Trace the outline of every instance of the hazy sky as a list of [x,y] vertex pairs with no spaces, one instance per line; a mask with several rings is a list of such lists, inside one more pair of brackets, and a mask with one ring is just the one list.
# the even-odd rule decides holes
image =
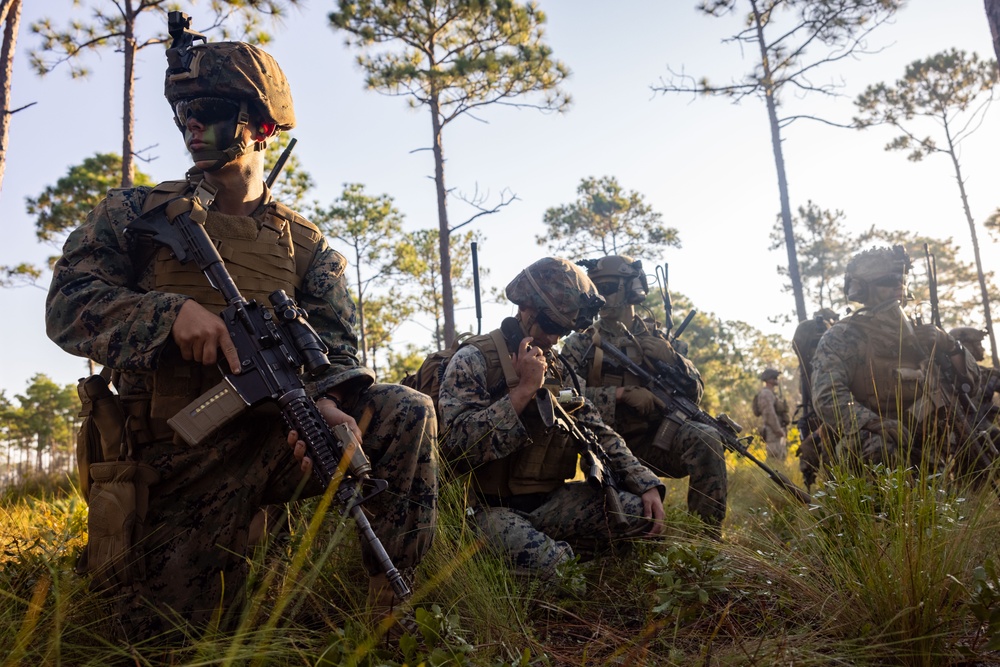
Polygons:
[[[722,41],[738,29],[738,20],[701,16],[692,0],[540,0],[548,17],[547,42],[573,72],[565,86],[575,101],[566,114],[497,108],[451,124],[444,135],[447,185],[462,192],[515,192],[519,200],[495,216],[480,219],[480,265],[490,271],[484,287],[502,287],[521,267],[549,253],[536,243],[545,209],[574,201],[581,178],[615,176],[626,190],[635,190],[679,232],[683,246],[660,257],[642,257],[649,266],[669,261],[672,291],[688,295],[699,309],[790,337],[794,325],[773,325],[767,318],[794,311],[792,295],[783,293],[776,266],[785,262],[784,250],[769,252],[769,233],[780,209],[765,106],[753,98],[737,106],[722,99],[652,93],[669,67],[724,84],[750,69],[753,57]],[[437,226],[432,172],[430,118],[424,109],[410,110],[404,100],[365,90],[361,71],[325,18],[334,3],[309,0],[303,10],[293,12],[268,47],[290,78],[298,119],[296,153],[319,186],[309,196],[328,205],[348,182],[364,183],[367,193],[392,195],[410,230]],[[12,107],[37,103],[14,117],[0,212],[8,234],[0,249],[0,265],[43,261],[58,250],[38,243],[23,204],[91,154],[121,151],[121,55],[110,52],[87,60],[94,74],[87,80],[71,80],[66,69],[40,79],[28,69],[28,51],[39,43],[28,27],[44,15],[63,23],[72,14],[67,0],[26,3],[15,61]],[[822,208],[843,210],[849,229],[909,229],[938,237],[953,236],[971,260],[969,235],[949,161],[941,155],[913,164],[901,153],[882,150],[893,135],[887,128],[859,132],[802,120],[784,131],[784,153],[793,208],[812,200]],[[872,36],[869,46],[883,50],[815,73],[815,83],[842,82],[843,98],[786,98],[786,110],[846,121],[854,111],[852,100],[868,84],[899,79],[907,63],[955,46],[991,58],[991,42],[981,0],[911,0],[908,7]],[[41,371],[61,383],[73,383],[86,369],[84,361],[63,353],[45,337],[43,315],[47,274],[37,287],[0,290],[0,312],[7,314],[0,350],[0,388],[9,395],[23,391],[32,375]],[[180,178],[190,162],[162,95],[163,48],[151,47],[139,53],[135,143],[157,159],[137,165],[158,180]],[[980,224],[998,205],[1000,117],[994,107],[960,153],[973,215]],[[472,294],[460,294],[459,329],[475,328]],[[987,269],[997,267],[1000,252],[981,229],[980,240]],[[406,326],[401,338],[423,344],[430,339],[422,322]],[[483,328],[488,331],[511,307],[486,304]],[[460,202],[450,205],[453,224],[471,215]],[[162,29],[149,16],[139,25],[142,36]]]

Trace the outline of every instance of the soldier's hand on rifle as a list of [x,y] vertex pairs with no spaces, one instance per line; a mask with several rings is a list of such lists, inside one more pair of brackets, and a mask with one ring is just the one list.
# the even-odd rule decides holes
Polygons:
[[626,387],[619,387],[616,391],[616,401],[629,406],[633,409],[641,416],[649,416],[658,410],[662,410],[665,406],[651,391],[643,387],[635,386],[630,386]]
[[658,535],[663,532],[664,528],[663,520],[665,516],[662,499],[657,488],[652,488],[642,494],[643,508],[644,517],[651,519],[652,523],[649,530],[646,534],[651,537]]
[[[328,398],[321,398],[316,401],[316,405],[323,417],[331,427],[341,424],[346,424],[360,442],[363,434],[353,417],[340,409],[335,401]],[[312,460],[306,456],[306,443],[298,439],[298,433],[294,430],[290,430],[286,440],[293,449],[293,455],[300,463],[300,467],[305,476],[312,473]]]
[[212,313],[192,299],[188,299],[182,306],[173,325],[171,332],[172,337],[179,348],[183,359],[200,363],[204,365],[214,365],[217,361],[220,348],[233,374],[240,373],[240,362],[235,346],[223,321],[218,315]]
[[668,364],[673,364],[676,360],[676,354],[670,343],[666,340],[655,336],[642,336],[637,339],[642,350],[645,360],[658,361]]
[[513,356],[514,366],[519,378],[518,384],[512,388],[509,395],[512,404],[519,415],[534,397],[537,390],[543,386],[547,364],[543,350],[539,347],[530,345],[532,337],[525,337],[519,343],[518,350]]
[[312,472],[312,468],[313,464],[311,458],[306,456],[306,451],[307,447],[305,442],[298,439],[298,433],[294,430],[290,430],[287,436],[287,442],[292,449],[294,458],[300,463],[300,469],[305,477],[309,477]]
[[882,437],[886,442],[890,442],[897,445],[904,445],[910,443],[910,435],[908,431],[898,420],[888,419],[874,418],[860,428]]

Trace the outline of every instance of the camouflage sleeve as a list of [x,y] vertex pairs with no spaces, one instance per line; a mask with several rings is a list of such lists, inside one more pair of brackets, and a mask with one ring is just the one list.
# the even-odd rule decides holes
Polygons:
[[327,345],[331,368],[316,380],[316,393],[321,393],[336,387],[346,391],[359,391],[375,382],[375,372],[361,364],[358,354],[358,341],[354,326],[356,322],[356,307],[350,294],[345,276],[346,264],[345,258],[329,246],[324,238],[320,242],[313,260],[308,269],[296,297],[299,304],[307,313],[309,322]]
[[854,400],[849,388],[850,380],[859,364],[863,363],[865,356],[861,340],[851,334],[845,323],[831,328],[820,339],[813,361],[812,387],[813,391],[813,406],[821,420],[845,435],[856,433],[860,427],[878,417],[876,413]]
[[131,239],[123,234],[124,224],[138,216],[147,189],[136,188],[125,190],[113,190],[88,216],[85,222],[70,234],[65,243],[62,256],[55,266],[46,304],[46,324],[48,336],[65,351],[119,370],[149,370],[155,368],[159,352],[168,340],[176,316],[187,297],[163,292],[138,290],[139,273],[133,263]]
[[592,403],[588,402],[572,414],[578,424],[591,430],[596,436],[600,445],[608,455],[612,469],[617,475],[626,490],[639,495],[653,488],[660,489],[661,498],[665,492],[665,487],[656,475],[642,464],[631,452],[622,438],[605,423],[596,407]]
[[439,390],[439,405],[441,424],[441,448],[446,458],[453,462],[459,461],[471,468],[495,460],[505,458],[529,443],[529,436],[508,396],[495,401],[491,398],[487,382],[487,370],[486,359],[476,347],[469,345],[459,349],[448,363]]

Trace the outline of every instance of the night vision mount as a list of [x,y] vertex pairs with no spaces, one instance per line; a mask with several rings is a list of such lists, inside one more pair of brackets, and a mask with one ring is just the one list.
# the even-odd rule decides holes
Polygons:
[[182,11],[169,11],[168,16],[168,31],[172,41],[166,53],[168,61],[168,75],[176,75],[190,72],[193,55],[191,48],[197,39],[207,43],[207,38],[202,34],[191,29],[191,17]]

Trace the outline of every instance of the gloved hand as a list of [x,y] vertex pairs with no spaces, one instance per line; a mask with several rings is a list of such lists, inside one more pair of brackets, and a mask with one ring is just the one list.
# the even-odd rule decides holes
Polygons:
[[861,429],[881,436],[888,443],[898,445],[910,444],[910,435],[908,431],[898,420],[875,418],[870,421],[861,427]]
[[641,416],[648,416],[658,409],[662,410],[665,406],[659,399],[654,396],[652,392],[645,388],[636,386],[621,387],[621,395],[617,398],[617,402],[627,405],[633,409]]
[[637,338],[645,358],[649,360],[661,361],[667,364],[673,364],[676,359],[676,354],[668,341],[664,339],[654,336],[644,336]]

